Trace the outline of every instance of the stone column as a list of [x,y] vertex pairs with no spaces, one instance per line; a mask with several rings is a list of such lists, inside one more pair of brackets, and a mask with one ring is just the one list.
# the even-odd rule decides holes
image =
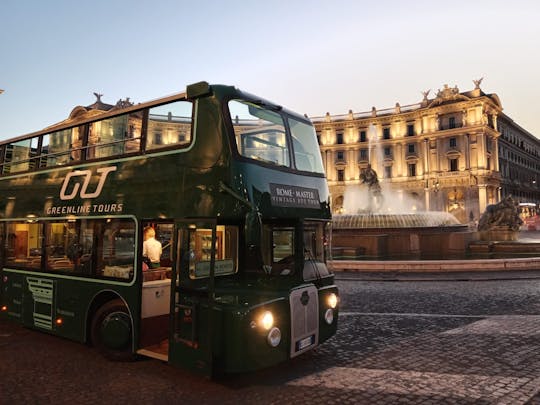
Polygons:
[[494,112],[491,116],[493,125],[493,129],[498,130],[497,118],[497,114],[495,113]]
[[402,142],[400,142],[396,144],[396,148],[394,157],[395,165],[395,169],[394,177],[401,177],[406,173],[406,169],[404,169],[404,165],[403,146]]
[[482,185],[478,185],[478,190],[479,212],[482,214],[485,210],[488,204],[487,203],[487,185],[483,184]]
[[478,134],[477,135],[477,147],[478,165],[478,169],[482,168],[486,169],[487,160],[486,155],[487,151],[486,150],[486,136],[484,133],[480,133]]
[[430,161],[429,146],[428,139],[424,139],[424,154],[423,152],[424,158],[424,174],[427,176],[429,174],[430,170],[429,159]]
[[471,167],[470,162],[470,135],[467,133],[465,136],[465,167],[466,165],[465,169],[469,171]]
[[494,160],[494,165],[493,163],[494,169],[492,170],[496,171],[499,171],[499,159],[498,142],[498,138],[494,136],[492,144],[493,146],[492,156]]
[[350,148],[347,152],[348,156],[347,158],[347,162],[348,174],[347,181],[351,181],[350,178],[357,179],[355,167],[357,167],[354,157],[356,153],[356,151],[354,148]]
[[427,179],[426,182],[427,186],[424,189],[425,206],[425,210],[428,211],[432,210],[431,209],[430,202],[430,195],[429,182]]

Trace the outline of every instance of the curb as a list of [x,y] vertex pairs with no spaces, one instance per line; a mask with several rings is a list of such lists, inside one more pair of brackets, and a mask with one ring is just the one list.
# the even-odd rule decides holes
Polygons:
[[501,259],[493,259],[483,260],[479,259],[465,260],[427,260],[423,261],[419,260],[415,261],[364,261],[336,260],[329,262],[334,271],[346,272],[371,273],[383,273],[387,272],[394,273],[424,273],[422,272],[437,273],[470,272],[483,272],[502,271],[506,272],[517,271],[540,271],[540,257],[533,257],[531,258]]
[[520,270],[518,271],[505,271],[461,272],[438,272],[434,273],[426,272],[421,273],[411,272],[360,272],[340,271],[334,272],[335,280],[342,281],[357,281],[398,282],[446,281],[450,282],[461,281],[482,281],[527,280],[536,280],[540,279],[540,271],[530,270]]

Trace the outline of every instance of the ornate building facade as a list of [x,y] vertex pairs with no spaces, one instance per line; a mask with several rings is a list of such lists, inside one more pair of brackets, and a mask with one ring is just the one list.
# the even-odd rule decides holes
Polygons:
[[344,200],[347,188],[361,185],[361,172],[370,165],[378,174],[379,180],[384,189],[393,191],[392,195],[403,196],[410,206],[403,209],[447,211],[464,223],[478,219],[487,206],[497,202],[506,195],[511,195],[520,201],[538,205],[540,201],[540,162],[538,157],[540,141],[518,125],[504,113],[500,99],[496,94],[486,94],[480,89],[481,80],[474,80],[475,89],[461,93],[458,88],[445,85],[433,98],[429,98],[430,91],[423,92],[424,98],[420,103],[404,106],[397,103],[393,109],[377,110],[374,106],[370,112],[339,115],[312,118],[317,134],[329,184],[334,214],[345,212]]

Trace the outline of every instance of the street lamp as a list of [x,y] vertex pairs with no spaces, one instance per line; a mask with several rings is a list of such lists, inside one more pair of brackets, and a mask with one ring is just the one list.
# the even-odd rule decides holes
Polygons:
[[433,182],[432,186],[434,193],[438,193],[440,189],[440,184],[438,179],[434,179]]

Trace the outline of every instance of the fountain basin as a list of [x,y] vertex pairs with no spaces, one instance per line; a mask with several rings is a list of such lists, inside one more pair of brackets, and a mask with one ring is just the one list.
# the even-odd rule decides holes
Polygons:
[[398,214],[392,213],[371,213],[349,214],[333,215],[333,229],[370,229],[375,228],[379,229],[388,228],[426,228],[437,227],[458,226],[462,225],[453,215],[447,212],[429,211],[425,212],[403,213]]
[[468,246],[474,239],[475,233],[469,230],[468,225],[461,224],[453,215],[445,212],[417,212],[398,214],[376,213],[337,215],[333,216],[333,238],[332,242],[334,259],[361,259],[365,260],[374,259],[382,260],[401,259],[411,260],[418,259],[446,259],[461,258],[466,255]]

